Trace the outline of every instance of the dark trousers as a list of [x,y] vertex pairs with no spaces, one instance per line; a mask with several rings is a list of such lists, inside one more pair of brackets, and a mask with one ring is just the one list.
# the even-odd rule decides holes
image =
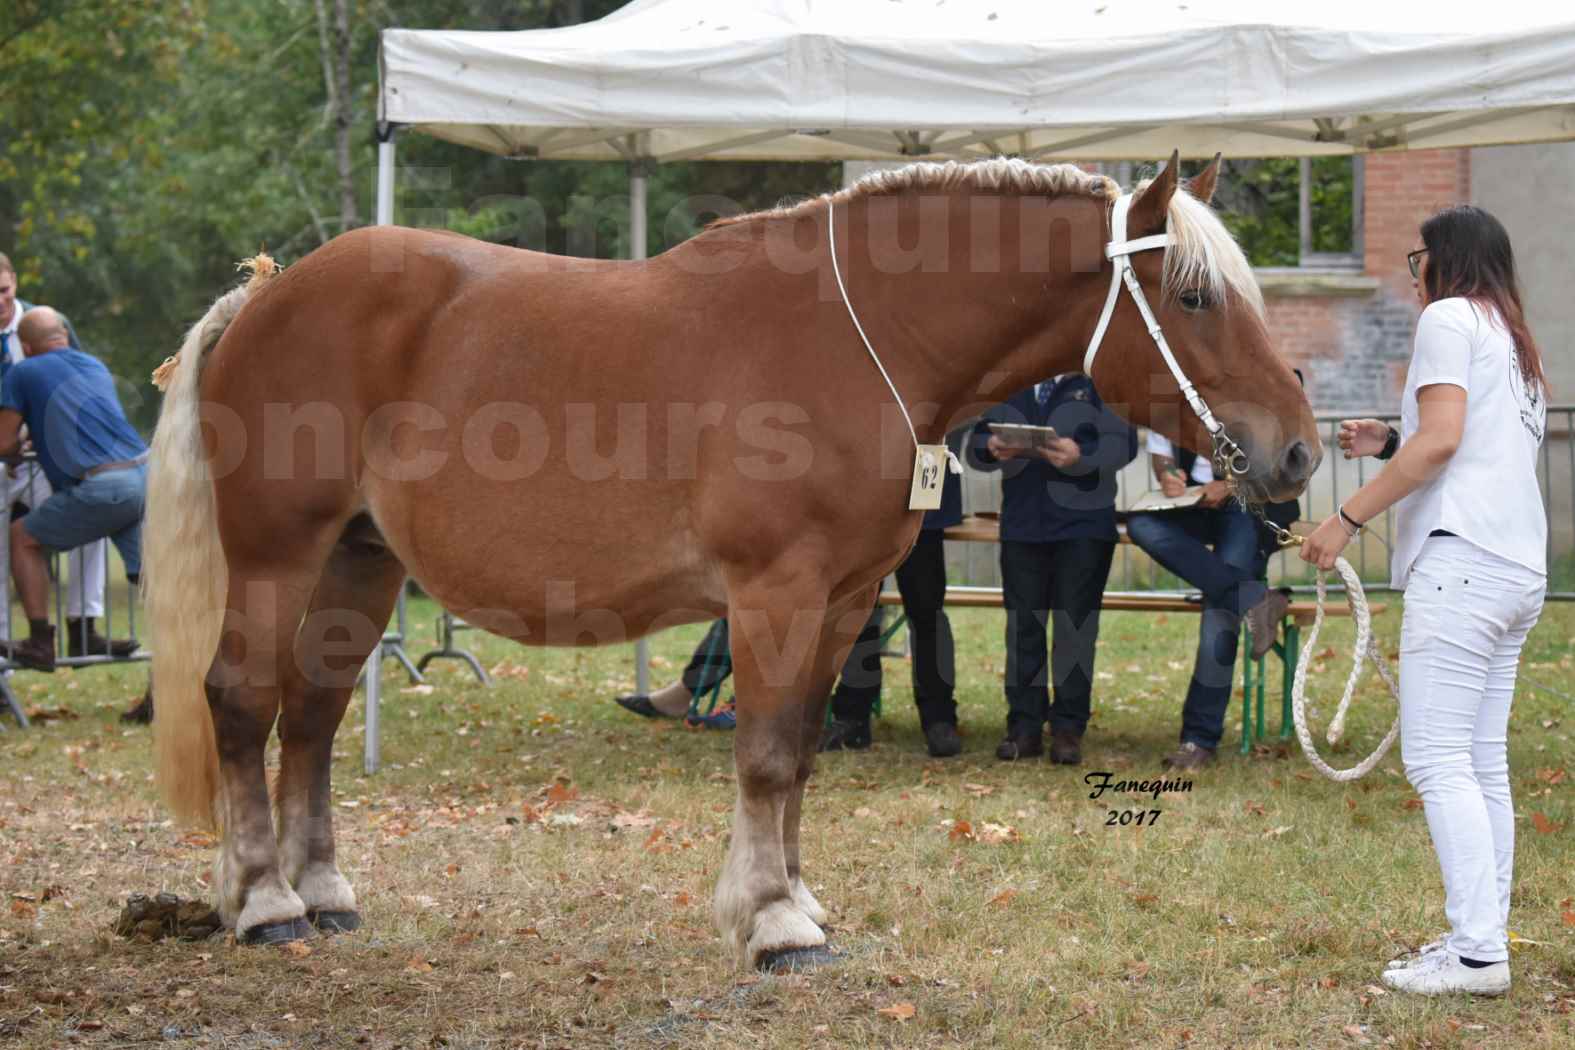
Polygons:
[[[922,728],[939,723],[956,724],[954,638],[943,606],[946,590],[946,572],[943,537],[939,530],[922,531],[914,549],[896,571],[896,579],[912,638],[913,688]],[[877,605],[851,653],[832,698],[833,717],[843,720],[868,720],[881,691],[880,640],[884,620]]]
[[697,697],[717,687],[732,674],[728,620],[724,617],[713,622],[705,637],[694,652],[682,675],[682,681],[693,697]]
[[1214,750],[1220,743],[1230,699],[1242,616],[1266,595],[1267,587],[1262,579],[1267,563],[1259,549],[1257,522],[1238,506],[1220,508],[1192,508],[1169,512],[1132,515],[1128,521],[1128,537],[1168,570],[1200,589],[1204,600],[1195,665],[1183,709],[1180,739]]
[[[1038,735],[1047,720],[1052,730],[1082,735],[1090,716],[1095,653],[1102,597],[1113,559],[1114,543],[1105,540],[1075,539],[1043,543],[1003,541],[1000,546],[1001,571],[1006,620],[1006,666],[1005,689],[1008,706],[1007,730],[1009,735]],[[1054,636],[1047,652],[1046,629]]]

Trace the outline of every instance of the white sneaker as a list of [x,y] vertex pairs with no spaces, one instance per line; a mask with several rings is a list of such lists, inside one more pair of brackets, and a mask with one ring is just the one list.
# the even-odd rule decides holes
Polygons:
[[1511,982],[1508,961],[1498,962],[1482,968],[1466,967],[1453,952],[1441,951],[1426,956],[1410,967],[1386,971],[1382,976],[1383,983],[1396,990],[1424,995],[1463,993],[1497,997],[1508,992]]
[[1424,959],[1443,950],[1449,935],[1445,933],[1434,940],[1420,946],[1412,951],[1390,960],[1384,970],[1395,970],[1406,969],[1416,966]]

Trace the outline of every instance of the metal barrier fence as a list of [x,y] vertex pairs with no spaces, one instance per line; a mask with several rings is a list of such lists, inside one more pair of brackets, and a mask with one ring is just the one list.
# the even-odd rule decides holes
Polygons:
[[[50,607],[54,613],[56,666],[73,668],[148,660],[152,654],[143,647],[126,656],[94,652],[88,643],[101,619],[104,639],[137,638],[135,589],[126,580],[109,540],[103,540],[50,559],[52,584]],[[32,456],[0,476],[4,488],[4,506],[0,510],[0,574],[4,575],[3,600],[0,604],[0,638],[19,641],[25,632],[26,619],[13,603],[10,532],[15,508],[35,508],[48,498],[51,490]],[[21,665],[16,662],[9,646],[0,647],[0,700],[22,728],[29,726],[27,715],[11,684],[11,676]],[[73,640],[66,626],[71,619],[78,622],[78,634]],[[71,655],[75,640],[80,655]]]
[[[1549,601],[1575,601],[1575,404],[1550,407],[1538,474],[1549,524]],[[1302,498],[1302,518],[1318,522],[1334,512],[1340,501],[1366,482],[1382,465],[1370,459],[1347,461],[1339,452],[1336,438],[1340,419],[1375,418],[1395,424],[1399,416],[1393,412],[1318,413],[1317,418],[1326,446],[1325,458]],[[1388,558],[1394,535],[1392,511],[1384,513],[1345,554],[1371,590],[1389,590]],[[1187,586],[1164,573],[1144,552],[1125,543],[1118,547],[1108,586],[1122,590],[1187,590]],[[999,587],[998,551],[988,543],[949,543],[948,548],[948,579],[953,585]],[[1120,472],[1117,506],[1123,509],[1156,487],[1145,446],[1141,443],[1138,457]],[[967,467],[964,502],[970,513],[1000,510],[999,476]],[[1270,564],[1271,580],[1305,593],[1313,590],[1314,571],[1291,552],[1280,552]]]

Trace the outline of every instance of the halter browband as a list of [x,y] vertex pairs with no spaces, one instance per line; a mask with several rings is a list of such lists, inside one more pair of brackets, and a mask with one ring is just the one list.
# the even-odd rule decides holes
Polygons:
[[1133,197],[1129,193],[1120,195],[1113,205],[1111,215],[1111,239],[1105,248],[1105,256],[1113,262],[1111,283],[1101,315],[1084,357],[1082,372],[1092,378],[1093,365],[1114,312],[1120,288],[1124,282],[1140,312],[1150,335],[1188,403],[1213,439],[1215,464],[1228,469],[1229,474],[1245,475],[1250,466],[1247,456],[1228,435],[1178,364],[1148,303],[1131,265],[1130,256],[1136,252],[1166,248],[1171,244],[1168,232],[1131,240],[1127,240],[1127,218]]

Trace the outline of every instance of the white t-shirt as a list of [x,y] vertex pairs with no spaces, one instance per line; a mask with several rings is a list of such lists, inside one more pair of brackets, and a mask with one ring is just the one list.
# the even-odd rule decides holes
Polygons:
[[[1200,455],[1195,458],[1191,471],[1191,485],[1207,484],[1215,480],[1211,462],[1208,457]],[[1159,433],[1151,430],[1148,435],[1147,446],[1149,454],[1175,458],[1174,448],[1171,442]]]
[[1545,432],[1546,407],[1542,392],[1521,374],[1512,338],[1494,310],[1457,297],[1436,301],[1422,311],[1401,404],[1401,441],[1409,440],[1419,426],[1417,390],[1436,383],[1457,386],[1467,391],[1465,428],[1457,451],[1438,475],[1395,505],[1397,537],[1392,559],[1392,586],[1404,588],[1412,566],[1430,532],[1443,528],[1485,550],[1546,575],[1547,523],[1537,476],[1537,455]]

